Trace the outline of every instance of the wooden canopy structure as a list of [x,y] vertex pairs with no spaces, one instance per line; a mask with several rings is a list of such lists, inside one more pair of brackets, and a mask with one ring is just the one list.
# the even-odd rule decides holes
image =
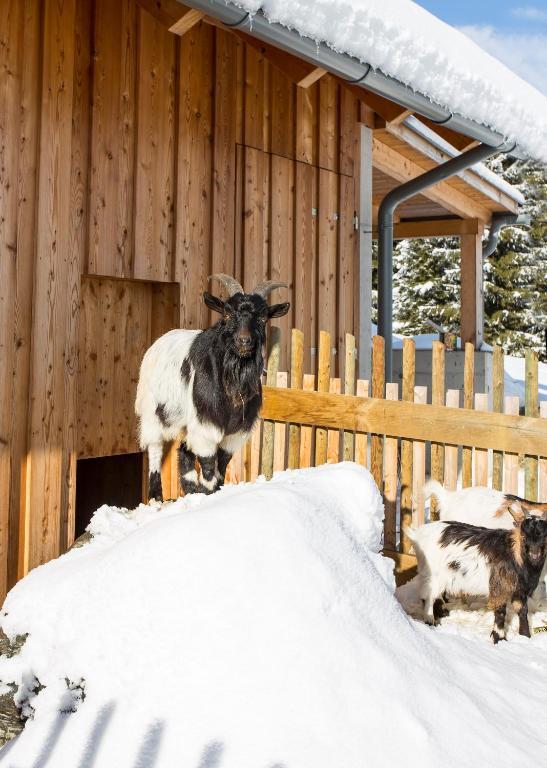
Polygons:
[[[344,82],[309,64],[171,0],[5,0],[0,5],[0,389],[0,594],[27,570],[61,553],[73,542],[75,528],[78,460],[137,452],[133,403],[140,358],[153,339],[172,327],[202,328],[210,319],[201,296],[211,272],[229,272],[248,286],[268,276],[290,283],[291,313],[280,323],[284,331],[295,326],[304,332],[305,366],[312,367],[319,328],[329,331],[334,342],[332,371],[342,367],[345,334],[363,329],[370,304],[370,251],[379,202],[390,188],[443,161],[447,149],[415,127],[404,107]],[[458,235],[462,244],[462,333],[465,340],[480,343],[482,302],[481,237],[494,212],[517,212],[518,199],[502,186],[472,170],[429,189],[400,207],[396,237]],[[468,138],[431,124],[429,128],[459,151],[471,145]]]

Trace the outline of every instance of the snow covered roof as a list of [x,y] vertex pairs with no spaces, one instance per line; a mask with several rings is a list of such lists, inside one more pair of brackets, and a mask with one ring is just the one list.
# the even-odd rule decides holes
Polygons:
[[434,103],[477,124],[488,127],[509,140],[517,143],[521,151],[534,158],[547,161],[547,98],[464,35],[410,0],[236,0],[232,3],[252,15],[261,12],[269,22],[276,22],[339,53],[347,54],[411,88]]

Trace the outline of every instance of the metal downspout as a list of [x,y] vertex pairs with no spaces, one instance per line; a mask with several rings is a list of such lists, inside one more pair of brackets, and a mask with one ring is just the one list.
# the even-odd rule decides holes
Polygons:
[[514,145],[504,144],[497,146],[482,144],[453,158],[423,174],[397,187],[387,194],[380,205],[378,216],[378,333],[385,339],[385,372],[386,382],[392,381],[392,347],[393,295],[392,287],[393,257],[393,218],[395,209],[399,204],[427,188],[501,152],[510,152]]
[[492,216],[492,220],[488,238],[483,247],[482,255],[484,260],[493,254],[496,248],[501,230],[505,227],[519,223],[519,218],[521,218],[518,214],[504,213],[494,213]]

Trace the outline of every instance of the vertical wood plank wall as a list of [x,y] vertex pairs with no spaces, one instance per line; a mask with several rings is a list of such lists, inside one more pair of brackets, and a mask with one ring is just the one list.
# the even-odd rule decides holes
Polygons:
[[[96,276],[97,307],[113,287],[104,277],[146,282],[149,292],[134,305],[148,307],[154,284],[178,284],[179,309],[172,322],[188,328],[202,327],[212,319],[200,297],[213,271],[232,272],[248,286],[269,276],[289,282],[290,292],[278,292],[279,300],[291,299],[291,313],[279,322],[288,340],[288,328],[297,327],[304,333],[304,374],[315,370],[319,328],[328,331],[332,339],[331,375],[344,377],[344,335],[356,332],[358,280],[354,211],[359,209],[357,104],[354,96],[327,75],[304,91],[266,58],[260,45],[201,22],[180,39],[167,30],[178,7],[174,0],[64,0],[4,0],[0,5],[0,347],[3,372],[0,382],[0,596],[29,568],[57,555],[69,545],[74,511],[76,460],[89,438],[82,415],[77,419],[79,398],[96,390],[96,374],[78,358],[86,348],[82,333],[95,333],[82,309],[82,275]],[[103,444],[133,445],[132,403],[135,381],[129,381],[121,433]],[[287,368],[287,345],[283,345],[280,366]]]

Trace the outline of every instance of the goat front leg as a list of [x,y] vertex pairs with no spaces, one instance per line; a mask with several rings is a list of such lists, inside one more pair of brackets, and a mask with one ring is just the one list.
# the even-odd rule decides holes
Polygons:
[[513,608],[518,615],[519,621],[519,634],[530,638],[531,636],[528,618],[528,600],[526,595],[517,594],[513,596],[512,601]]
[[506,640],[505,626],[506,614],[506,603],[496,606],[494,609],[494,626],[492,630],[491,635],[494,644],[497,644],[501,640]]
[[227,451],[220,447],[217,452],[218,485],[220,487],[224,484],[226,471],[229,463],[232,457],[232,453]]
[[181,488],[185,495],[198,492],[199,490],[198,476],[195,465],[196,455],[183,443],[180,444],[178,451],[179,467],[179,476]]
[[162,483],[161,478],[161,469],[163,454],[163,443],[153,443],[147,446],[148,455],[149,473],[148,500],[155,500],[163,503]]
[[216,452],[211,456],[197,456],[201,467],[201,477],[199,491],[206,494],[211,494],[218,490],[219,484],[219,478],[217,474],[217,455]]

